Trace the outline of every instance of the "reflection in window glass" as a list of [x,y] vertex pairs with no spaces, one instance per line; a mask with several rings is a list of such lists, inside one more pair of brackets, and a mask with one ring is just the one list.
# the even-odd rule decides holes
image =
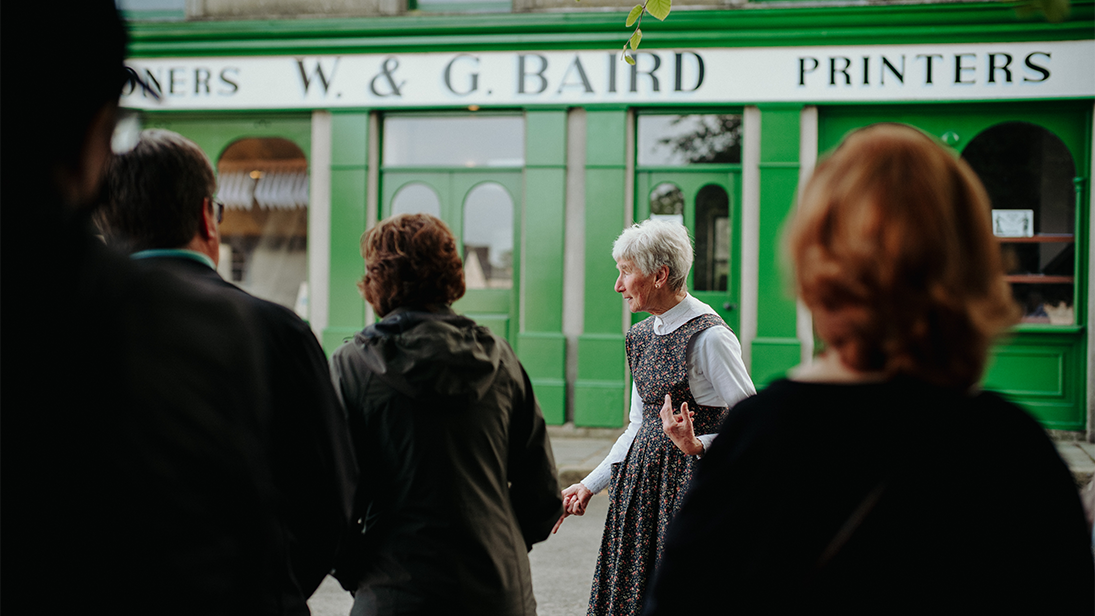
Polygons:
[[384,118],[383,139],[383,161],[385,166],[501,167],[521,167],[524,163],[524,119],[520,116],[467,115],[463,116],[391,116]]
[[671,183],[661,183],[650,192],[650,208],[651,218],[665,218],[684,224],[684,197],[680,188]]
[[681,166],[700,163],[741,163],[742,115],[720,114],[702,115],[639,115],[638,120],[637,143],[639,166]]
[[1007,122],[989,128],[973,139],[963,153],[963,157],[980,177],[990,197],[994,211],[1033,211],[1033,237],[1000,237],[1002,252],[1014,295],[1024,310],[1024,322],[1046,323],[1065,325],[1074,323],[1075,211],[1074,162],[1067,148],[1059,138],[1040,126],[1023,122]]
[[218,162],[219,187],[217,198],[225,204],[224,218],[220,226],[221,241],[220,274],[253,295],[293,308],[302,318],[308,319],[307,253],[307,227],[309,195],[308,163],[302,150],[292,142],[282,138],[249,138],[235,142],[225,150]]
[[414,4],[414,8],[423,12],[464,13],[510,12],[512,8],[512,0],[417,0]]
[[467,289],[512,288],[513,267],[513,228],[514,204],[509,194],[500,184],[489,182],[477,186],[469,192],[465,201],[463,238],[465,275],[465,281]]
[[696,199],[695,245],[696,257],[694,269],[694,289],[698,291],[726,291],[728,287],[729,265],[729,199],[726,190],[717,185],[707,185],[698,192]]
[[404,185],[393,197],[391,205],[391,215],[425,213],[440,218],[440,203],[437,193],[429,186],[420,182]]

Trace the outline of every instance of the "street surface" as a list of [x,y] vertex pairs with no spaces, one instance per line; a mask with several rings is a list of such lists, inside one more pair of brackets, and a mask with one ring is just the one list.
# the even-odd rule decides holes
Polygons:
[[[543,542],[536,544],[529,557],[532,571],[538,616],[580,616],[586,613],[587,603],[609,501],[606,491],[592,498],[584,516],[567,518],[556,535]],[[308,602],[313,616],[348,616],[353,599],[333,578],[328,577]]]

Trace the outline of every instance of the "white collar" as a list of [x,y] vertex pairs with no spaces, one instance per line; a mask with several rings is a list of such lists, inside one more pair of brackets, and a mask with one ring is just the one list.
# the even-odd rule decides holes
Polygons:
[[659,315],[655,315],[654,328],[654,333],[658,335],[664,335],[674,331],[684,324],[696,317],[705,314],[714,314],[716,311],[687,293],[685,298],[672,308]]

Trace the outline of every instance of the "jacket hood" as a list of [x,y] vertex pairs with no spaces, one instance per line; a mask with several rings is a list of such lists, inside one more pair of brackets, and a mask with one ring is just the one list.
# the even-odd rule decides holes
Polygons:
[[435,312],[401,308],[355,335],[354,344],[366,365],[377,377],[411,398],[418,398],[433,392],[451,396],[472,396],[477,400],[482,398],[490,388],[502,359],[502,346],[489,330],[447,308]]

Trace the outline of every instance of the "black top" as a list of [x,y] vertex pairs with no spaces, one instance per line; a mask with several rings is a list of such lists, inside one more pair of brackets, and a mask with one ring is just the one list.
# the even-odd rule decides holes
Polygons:
[[698,470],[691,490],[671,528],[662,566],[648,596],[646,614],[675,613],[683,606],[699,611],[787,612],[792,610],[881,613],[926,612],[1020,613],[1048,608],[1055,613],[1093,613],[1095,582],[1090,541],[1073,478],[1040,426],[1018,407],[989,392],[967,396],[904,378],[887,383],[846,385],[779,381],[734,408]]
[[435,312],[399,310],[355,336],[332,355],[332,375],[350,416],[350,426],[362,471],[355,512],[363,522],[363,533],[339,560],[335,574],[345,588],[356,592],[354,614],[535,614],[535,604],[527,553],[533,543],[545,539],[563,511],[545,423],[526,374],[508,344],[474,322],[446,310]]

